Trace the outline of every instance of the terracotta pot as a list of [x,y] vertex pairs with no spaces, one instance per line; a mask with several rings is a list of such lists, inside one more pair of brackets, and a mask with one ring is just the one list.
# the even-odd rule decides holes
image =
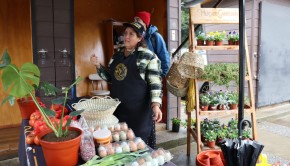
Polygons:
[[223,41],[215,41],[215,45],[218,46],[219,46],[223,45]]
[[204,45],[204,41],[202,40],[197,40],[197,45],[199,46]]
[[210,142],[208,140],[207,142],[207,146],[211,148],[214,148],[215,146],[216,141],[215,140]]
[[235,45],[239,45],[239,41],[237,41],[236,40]]
[[200,109],[203,111],[207,111],[209,106],[208,105],[206,106],[202,106],[201,104]]
[[196,161],[197,166],[210,166],[210,163],[209,156],[205,154],[199,154],[198,156],[197,154]]
[[209,110],[217,110],[217,106],[214,106],[210,105],[209,108]]
[[206,45],[209,46],[213,46],[214,45],[214,41],[210,41],[206,40]]
[[65,165],[68,166],[74,166],[77,164],[78,160],[78,153],[80,145],[82,130],[79,129],[74,127],[69,127],[69,130],[74,130],[79,132],[80,134],[79,136],[71,140],[62,142],[50,142],[44,141],[40,138],[53,131],[49,130],[46,130],[39,133],[38,137],[43,150],[43,152],[46,163],[47,166]]
[[221,166],[224,165],[222,161],[222,159],[220,155],[220,152],[216,151],[212,151],[207,153],[205,153],[209,156],[210,164],[211,165]]
[[237,109],[238,105],[239,104],[231,104],[229,105],[231,110]]
[[235,45],[235,44],[232,40],[228,40],[228,45]]
[[[37,106],[36,105],[32,99],[31,97],[27,97],[29,98],[25,98],[17,99],[17,103],[19,107],[21,114],[22,119],[30,119],[30,115],[34,112],[36,111],[34,110],[38,110]],[[39,101],[40,101],[40,98],[38,97],[35,98]]]
[[226,106],[222,104],[220,104],[217,106],[218,110],[226,110]]

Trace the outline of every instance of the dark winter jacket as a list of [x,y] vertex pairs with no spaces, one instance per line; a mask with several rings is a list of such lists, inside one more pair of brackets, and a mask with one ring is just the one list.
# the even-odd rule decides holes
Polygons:
[[165,42],[162,36],[158,32],[158,30],[156,26],[150,25],[149,26],[146,32],[145,39],[147,43],[149,49],[157,55],[161,62],[162,76],[163,77],[166,75],[170,67],[170,57],[168,52],[166,46]]

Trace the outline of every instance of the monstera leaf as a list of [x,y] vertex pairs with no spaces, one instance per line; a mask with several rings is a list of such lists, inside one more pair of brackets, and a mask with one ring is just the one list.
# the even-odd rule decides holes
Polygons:
[[6,91],[12,96],[19,98],[23,97],[34,91],[35,86],[38,87],[40,79],[40,72],[39,68],[35,65],[31,63],[26,63],[21,66],[20,71],[19,68],[15,65],[9,63],[11,62],[9,54],[5,51],[3,56],[2,57],[0,66],[1,68],[0,69],[3,69],[2,78],[2,82],[4,89],[4,91]]

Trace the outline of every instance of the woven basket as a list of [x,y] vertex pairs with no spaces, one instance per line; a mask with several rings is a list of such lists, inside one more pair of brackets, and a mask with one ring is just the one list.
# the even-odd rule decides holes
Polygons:
[[170,84],[170,83],[167,79],[166,86],[168,91],[174,95],[179,97],[183,97],[187,95],[188,87],[188,83],[186,84],[184,88],[177,88]]
[[183,54],[181,58],[178,66],[177,69],[182,76],[188,78],[194,78],[192,79],[199,77],[203,74],[204,66],[204,60],[202,56],[202,55],[197,54],[192,52],[187,52]]
[[179,73],[177,69],[179,65],[179,61],[177,60],[175,60],[172,65],[166,77],[168,82],[170,83],[170,86],[172,86],[178,89],[181,88],[181,89],[185,88],[189,80],[189,79],[184,77]]
[[77,103],[72,104],[72,107],[77,110],[83,110],[85,111],[80,114],[85,117],[86,120],[92,120],[92,119],[96,120],[100,120],[105,118],[108,116],[113,115],[113,113],[116,109],[120,102],[118,99],[112,99],[111,97],[107,96],[103,97],[95,96],[90,99],[82,99]]

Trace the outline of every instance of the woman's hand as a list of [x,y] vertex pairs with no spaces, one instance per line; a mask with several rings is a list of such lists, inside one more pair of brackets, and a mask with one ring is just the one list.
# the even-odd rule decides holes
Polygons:
[[152,110],[154,114],[154,116],[153,120],[157,121],[155,122],[160,122],[162,119],[162,112],[159,106],[156,105],[152,107]]
[[95,54],[90,57],[90,62],[98,68],[100,68],[100,64],[97,56]]

